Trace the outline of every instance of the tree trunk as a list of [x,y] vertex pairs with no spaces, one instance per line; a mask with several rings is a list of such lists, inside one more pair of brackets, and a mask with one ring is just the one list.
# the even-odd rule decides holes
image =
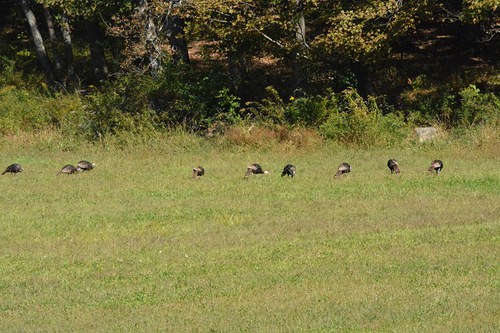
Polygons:
[[161,57],[163,52],[160,47],[158,37],[157,28],[147,2],[146,0],[140,0],[139,4],[137,9],[140,16],[145,18],[145,27],[144,25],[145,33],[145,44],[147,63],[147,68],[151,71],[153,75],[157,75],[161,69]]
[[62,33],[65,53],[66,71],[65,82],[69,80],[72,81],[75,75],[74,66],[74,59],[72,45],[72,41],[70,29],[69,20],[67,16],[63,12],[62,17],[61,29]]
[[[295,0],[296,6],[296,18],[294,23],[295,25],[295,37],[298,44],[298,53],[302,53],[306,49],[307,45],[306,40],[305,22],[303,6],[303,0]],[[294,54],[291,56],[292,78],[292,87],[294,90],[299,87],[304,78],[303,66],[299,58],[299,54]]]
[[245,58],[240,54],[229,53],[227,56],[229,73],[234,89],[237,91],[241,84],[249,79],[247,69],[247,64]]
[[95,77],[98,82],[103,81],[107,78],[108,73],[108,69],[106,63],[105,55],[103,47],[102,33],[98,24],[95,20],[87,19],[85,26],[90,47],[91,58]]
[[157,75],[161,69],[161,56],[162,52],[158,42],[158,38],[156,26],[152,17],[148,15],[145,29],[146,31],[146,47],[149,66],[153,75]]
[[191,63],[190,62],[186,39],[184,37],[184,33],[185,23],[184,19],[178,16],[174,15],[167,18],[166,25],[167,37],[171,47],[173,58],[174,63],[181,61],[187,64]]
[[296,32],[296,38],[298,42],[299,42],[303,49],[306,47],[306,32],[304,13],[303,4],[303,0],[296,0],[297,10]]
[[46,51],[42,37],[38,28],[35,16],[29,5],[28,0],[21,0],[22,9],[27,19],[30,29],[31,34],[34,42],[36,52],[39,60],[42,66],[47,82],[50,86],[54,86],[54,78],[51,66],[51,63]]
[[367,66],[360,62],[356,62],[351,65],[351,70],[356,76],[358,82],[357,89],[360,95],[364,98],[368,97],[370,95],[374,95],[374,89],[369,69],[368,70]]
[[46,21],[49,37],[51,44],[52,50],[53,62],[55,73],[56,79],[59,83],[63,83],[62,76],[62,67],[61,58],[58,49],[58,44],[51,13],[47,7],[43,6],[44,14]]

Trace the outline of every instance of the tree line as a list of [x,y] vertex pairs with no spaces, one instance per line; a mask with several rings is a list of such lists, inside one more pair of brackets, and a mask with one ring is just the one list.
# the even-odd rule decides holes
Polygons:
[[[91,74],[94,82],[105,81],[112,72],[141,70],[157,76],[165,61],[190,63],[189,45],[199,41],[211,42],[203,46],[213,52],[217,52],[226,62],[232,86],[237,87],[246,79],[249,58],[271,56],[290,68],[290,87],[294,90],[307,82],[308,68],[316,66],[346,66],[361,79],[366,74],[367,68],[382,60],[396,48],[404,47],[405,40],[409,39],[419,24],[454,25],[457,48],[466,48],[475,43],[487,44],[495,42],[500,29],[498,0],[418,0],[331,1],[327,0],[285,0],[275,1],[253,0],[122,0],[118,1],[90,0],[5,0],[0,2],[3,9],[3,29],[14,28],[13,34],[28,28],[40,66],[49,85],[66,85],[77,75],[85,75],[75,68],[74,49],[76,43],[88,49],[90,58],[83,72]],[[20,22],[20,16],[25,16],[26,24]],[[365,82],[365,88],[369,89],[369,83]]]
[[[0,0],[0,47],[4,71],[8,62],[14,69],[42,76],[49,90],[90,94],[97,89],[102,92],[123,88],[149,108],[182,110],[184,116],[174,121],[185,121],[192,118],[219,117],[222,112],[225,120],[245,111],[244,102],[258,102],[257,110],[275,97],[286,103],[289,97],[322,95],[354,88],[362,97],[390,95],[386,104],[395,105],[403,89],[395,84],[395,68],[389,61],[400,59],[403,70],[427,44],[438,45],[442,40],[446,40],[446,52],[458,59],[473,56],[497,56],[500,37],[500,6],[498,0],[366,0],[360,1],[326,0],[32,0]],[[89,103],[98,109],[110,104],[110,99],[91,99]],[[417,70],[432,76],[433,69],[424,64]],[[111,87],[117,79],[128,75],[134,78]],[[146,97],[135,87],[149,89]],[[203,109],[211,110],[199,115],[195,109]],[[408,78],[410,86],[417,86]]]

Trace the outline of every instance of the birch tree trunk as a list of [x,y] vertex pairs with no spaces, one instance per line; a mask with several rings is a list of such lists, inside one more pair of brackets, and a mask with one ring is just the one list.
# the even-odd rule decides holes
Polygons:
[[37,56],[41,64],[47,82],[50,86],[54,87],[54,78],[53,74],[50,60],[46,51],[43,39],[38,28],[35,16],[29,5],[28,0],[21,0],[22,9],[27,20],[29,25],[31,34],[33,39]]

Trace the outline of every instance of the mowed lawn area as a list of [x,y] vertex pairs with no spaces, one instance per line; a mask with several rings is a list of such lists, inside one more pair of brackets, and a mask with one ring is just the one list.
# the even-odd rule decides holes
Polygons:
[[[500,328],[500,144],[479,147],[457,144],[429,145],[384,149],[357,149],[326,145],[319,148],[222,148],[197,140],[183,144],[165,142],[121,149],[90,148],[67,152],[26,149],[7,149],[0,155],[0,168],[16,161],[24,166],[23,174],[0,176],[0,332],[66,331],[273,332],[346,332],[377,331],[410,332],[498,332]],[[87,159],[98,164],[94,170],[79,175],[55,175],[63,165]],[[272,173],[243,179],[247,165],[256,161]],[[428,175],[427,169],[433,159],[443,159],[444,169],[440,176]],[[283,166],[289,162],[298,166],[295,179],[279,177]],[[354,170],[338,180],[333,176],[340,162],[349,162]],[[386,164],[390,157],[400,161],[401,175],[391,175]],[[206,168],[206,176],[196,180],[191,179],[191,169],[199,164]]]

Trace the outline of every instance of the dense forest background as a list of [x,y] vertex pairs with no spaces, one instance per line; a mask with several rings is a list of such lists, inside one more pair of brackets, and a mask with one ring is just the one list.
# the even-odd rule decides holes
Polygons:
[[500,0],[375,0],[353,1],[301,0],[286,1],[236,0],[161,1],[155,0],[0,0],[0,135],[53,129],[67,135],[96,140],[125,133],[145,134],[178,127],[207,136],[232,135],[236,139],[235,129],[244,128],[243,132],[289,139],[297,128],[312,130],[322,136],[343,142],[378,143],[387,144],[404,140],[413,126],[436,125],[451,131],[483,127],[498,128],[500,108],[500,71]]

